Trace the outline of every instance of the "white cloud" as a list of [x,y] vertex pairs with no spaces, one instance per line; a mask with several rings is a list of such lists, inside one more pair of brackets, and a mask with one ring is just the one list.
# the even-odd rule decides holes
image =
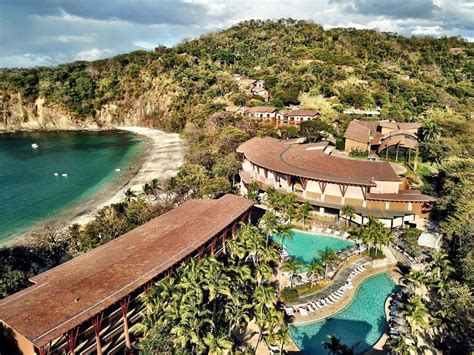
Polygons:
[[101,59],[106,57],[112,53],[112,50],[108,49],[102,49],[95,48],[91,49],[78,52],[75,56],[75,60],[84,60],[89,61],[94,60]]
[[[2,35],[0,35],[0,66],[23,66],[50,65],[75,60],[91,60],[139,49],[152,49],[161,43],[169,46],[179,42],[183,38],[195,38],[206,32],[224,29],[240,21],[252,19],[266,19],[291,18],[312,20],[327,29],[337,27],[371,28],[408,35],[426,35],[431,36],[460,35],[471,40],[474,36],[474,1],[470,0],[294,0],[290,1],[260,0],[114,0],[113,4],[107,0],[83,0],[79,1],[57,0],[0,0],[0,19]],[[410,6],[399,8],[405,1],[410,2]]]

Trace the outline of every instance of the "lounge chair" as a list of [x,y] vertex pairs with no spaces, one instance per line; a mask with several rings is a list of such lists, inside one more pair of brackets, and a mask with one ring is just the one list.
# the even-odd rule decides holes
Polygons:
[[284,307],[284,309],[287,315],[290,316],[294,316],[294,309],[291,307]]
[[268,347],[270,355],[279,354],[280,352],[280,348],[278,346],[274,345],[272,345],[268,346]]
[[308,316],[308,312],[307,309],[306,309],[303,307],[302,307],[297,310],[300,312],[301,316]]
[[307,304],[306,307],[310,313],[314,312],[315,310],[311,304]]

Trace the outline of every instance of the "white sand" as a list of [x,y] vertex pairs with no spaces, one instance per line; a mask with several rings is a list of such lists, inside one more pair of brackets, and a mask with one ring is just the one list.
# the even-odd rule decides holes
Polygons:
[[84,224],[93,219],[96,212],[101,208],[111,204],[116,203],[123,199],[125,191],[129,189],[138,193],[143,193],[142,186],[155,178],[161,181],[165,180],[175,175],[182,164],[184,159],[183,154],[184,141],[180,138],[178,134],[167,133],[156,129],[132,126],[125,126],[116,128],[118,129],[146,136],[151,141],[149,149],[144,153],[145,157],[143,163],[136,174],[124,185],[118,188],[115,192],[107,193],[109,197],[104,199],[99,197],[88,202],[90,208],[86,207],[85,211],[73,218],[72,223]]

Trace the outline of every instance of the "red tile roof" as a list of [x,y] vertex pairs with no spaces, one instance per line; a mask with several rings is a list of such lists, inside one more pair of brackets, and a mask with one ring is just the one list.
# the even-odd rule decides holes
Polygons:
[[274,107],[268,106],[256,106],[254,107],[250,107],[247,112],[254,113],[272,113],[278,110]]
[[0,301],[0,319],[39,347],[44,345],[97,314],[156,277],[203,245],[226,228],[252,206],[252,201],[233,195],[227,195],[217,200],[192,200],[104,245],[41,274],[33,278],[34,285]]
[[330,182],[343,183],[368,186],[375,186],[374,181],[399,181],[398,177],[389,163],[385,162],[376,162],[342,158],[337,157],[324,153],[324,146],[317,144],[297,144],[289,145],[287,142],[268,137],[262,138],[256,137],[242,144],[237,151],[244,154],[246,158],[255,164],[262,167],[285,174]]
[[291,110],[284,113],[285,116],[308,116],[313,117],[319,114],[318,113],[318,112],[313,110],[299,109],[295,110]]
[[351,121],[344,134],[344,138],[347,139],[353,140],[358,142],[365,143],[365,144],[370,142],[371,130],[363,125],[359,124],[359,122],[355,121]]

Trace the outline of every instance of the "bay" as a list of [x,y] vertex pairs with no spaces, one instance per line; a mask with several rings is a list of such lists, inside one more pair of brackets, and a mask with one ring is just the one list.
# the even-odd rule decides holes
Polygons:
[[128,173],[130,168],[147,146],[140,136],[119,131],[106,131],[104,132],[26,132],[0,135],[0,244],[15,237],[41,222],[59,215],[81,204],[86,204],[105,189]]

